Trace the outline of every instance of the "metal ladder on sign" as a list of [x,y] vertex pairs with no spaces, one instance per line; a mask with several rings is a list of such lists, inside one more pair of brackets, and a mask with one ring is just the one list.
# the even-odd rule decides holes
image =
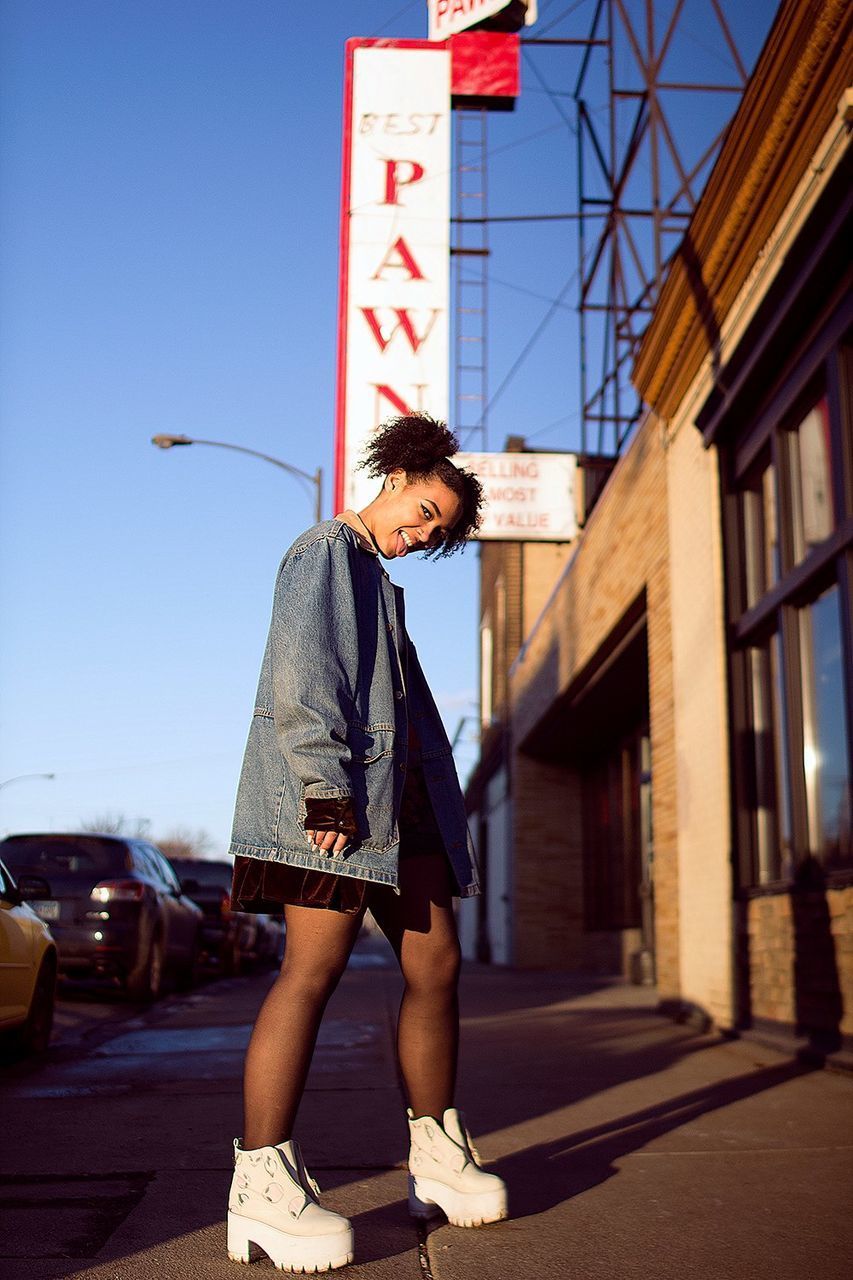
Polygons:
[[487,213],[487,111],[480,108],[455,107],[455,235],[450,254],[454,264],[454,382],[455,428],[462,450],[483,451],[487,450],[487,261],[489,255]]

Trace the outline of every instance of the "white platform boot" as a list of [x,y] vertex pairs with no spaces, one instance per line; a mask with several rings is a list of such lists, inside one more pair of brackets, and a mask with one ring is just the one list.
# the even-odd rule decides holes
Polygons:
[[250,1247],[252,1242],[263,1250],[278,1269],[292,1272],[313,1273],[341,1267],[353,1261],[353,1230],[348,1219],[319,1205],[319,1187],[307,1171],[298,1145],[294,1140],[247,1151],[234,1139],[235,1167],[229,1196],[227,1222],[227,1249],[230,1260],[246,1263],[250,1262]]
[[500,1177],[486,1172],[481,1168],[478,1155],[456,1109],[450,1108],[444,1112],[441,1125],[432,1117],[414,1118],[410,1108],[408,1114],[411,1144],[409,1158],[408,1198],[410,1215],[417,1218],[429,1218],[442,1209],[452,1225],[470,1227],[498,1221],[508,1216],[506,1185]]

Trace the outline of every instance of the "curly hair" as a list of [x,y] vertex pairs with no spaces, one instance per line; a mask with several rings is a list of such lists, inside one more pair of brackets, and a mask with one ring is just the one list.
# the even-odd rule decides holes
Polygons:
[[397,469],[404,469],[408,482],[439,479],[457,496],[461,504],[461,513],[456,523],[440,543],[425,550],[424,555],[438,557],[447,556],[464,548],[468,539],[482,523],[483,489],[477,477],[471,472],[454,464],[450,459],[459,449],[458,437],[445,424],[426,413],[418,412],[391,418],[378,428],[364,450],[364,458],[357,466],[366,469],[368,475],[378,477]]

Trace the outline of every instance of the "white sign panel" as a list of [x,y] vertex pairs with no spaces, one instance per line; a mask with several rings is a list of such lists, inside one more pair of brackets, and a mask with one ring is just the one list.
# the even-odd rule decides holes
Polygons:
[[365,506],[378,486],[354,468],[373,429],[391,416],[422,409],[446,421],[449,401],[450,59],[448,49],[422,41],[352,41],[348,47],[342,219],[335,508]]
[[575,492],[576,454],[511,452],[507,453],[459,453],[452,460],[475,472],[483,485],[487,499],[483,523],[478,535],[480,540],[516,540],[571,541],[577,534]]
[[[429,20],[429,40],[440,41],[465,30],[477,23],[497,15],[509,6],[509,0],[428,0]],[[537,0],[528,0],[526,6],[525,25],[530,25],[537,20]]]

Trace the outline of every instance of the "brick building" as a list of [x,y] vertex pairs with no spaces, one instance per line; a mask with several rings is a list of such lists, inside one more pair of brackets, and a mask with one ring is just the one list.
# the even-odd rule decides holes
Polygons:
[[461,929],[467,953],[522,966],[558,965],[655,981],[663,1002],[699,1010],[717,1024],[801,1039],[829,1051],[853,1033],[853,853],[850,810],[853,697],[853,314],[850,286],[851,120],[851,7],[837,0],[785,1],[780,10],[680,248],[639,351],[633,379],[649,410],[609,474],[575,542],[562,548],[502,543],[482,548],[484,748],[467,793],[486,878],[486,896],[462,905]]

